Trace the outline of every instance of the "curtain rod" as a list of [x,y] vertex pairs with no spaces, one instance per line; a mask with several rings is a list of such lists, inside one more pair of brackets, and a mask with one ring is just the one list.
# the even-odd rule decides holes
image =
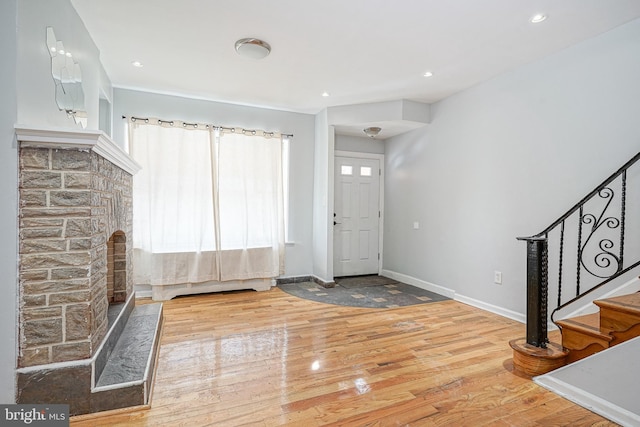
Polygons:
[[[236,128],[232,127],[228,127],[205,124],[206,129],[210,128],[221,130],[225,130],[234,133]],[[126,119],[130,118],[134,122],[139,120],[148,123],[151,118],[144,118],[131,116],[129,117],[122,115],[122,119]],[[161,124],[168,124],[172,126],[174,125],[175,120],[169,120],[155,119]],[[191,123],[180,121],[183,125],[183,127],[191,126],[197,129],[199,125],[198,123]],[[247,129],[241,128],[243,134],[248,133],[254,135],[259,131],[252,129]],[[281,136],[287,138],[293,138],[294,134],[288,134],[280,132]],[[272,132],[260,131],[267,135],[272,136],[278,132]]]

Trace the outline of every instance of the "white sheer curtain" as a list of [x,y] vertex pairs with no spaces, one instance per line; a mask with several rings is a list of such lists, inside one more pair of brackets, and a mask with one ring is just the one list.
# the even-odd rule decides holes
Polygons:
[[218,142],[218,193],[220,246],[222,250],[220,262],[221,280],[244,279],[263,277],[274,277],[284,272],[284,215],[282,165],[282,138],[266,138],[262,136],[250,136],[239,133],[223,132]]
[[239,128],[238,133],[224,132],[218,134],[216,130],[155,120],[144,121],[136,120],[129,123],[130,148],[133,157],[143,168],[134,178],[134,283],[139,284],[164,285],[275,277],[284,272],[284,221],[282,161],[282,142],[280,137],[265,137],[261,131],[255,135],[244,135]]

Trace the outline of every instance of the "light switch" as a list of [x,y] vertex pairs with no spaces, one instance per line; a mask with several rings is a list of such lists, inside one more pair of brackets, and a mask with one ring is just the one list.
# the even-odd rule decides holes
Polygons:
[[413,229],[417,230],[418,228],[419,230],[419,222],[417,221],[416,220],[413,224]]

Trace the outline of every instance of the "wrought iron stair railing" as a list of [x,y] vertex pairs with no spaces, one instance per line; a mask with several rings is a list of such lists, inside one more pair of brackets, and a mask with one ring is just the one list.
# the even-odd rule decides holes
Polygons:
[[[527,311],[526,344],[544,348],[549,341],[547,327],[550,304],[554,304],[550,320],[555,323],[554,316],[561,310],[624,274],[640,264],[640,186],[640,164],[636,165],[640,157],[638,153],[564,214],[541,232],[529,237],[517,237],[527,243]],[[631,245],[625,241],[625,232],[635,237]],[[566,289],[566,283],[575,283],[575,291]],[[633,188],[636,192],[629,192],[627,187]],[[636,196],[628,199],[628,193]]]

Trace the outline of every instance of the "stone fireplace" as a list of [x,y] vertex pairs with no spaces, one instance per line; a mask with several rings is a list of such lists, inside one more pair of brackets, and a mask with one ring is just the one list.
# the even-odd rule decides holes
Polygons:
[[[132,174],[98,153],[93,145],[45,142],[42,135],[37,142],[21,133],[19,150],[20,220],[20,339],[19,367],[90,358],[107,332],[108,283],[114,284],[117,277],[119,286],[117,301],[124,302],[132,292],[131,249],[118,251],[118,273],[108,272],[109,258],[109,247],[125,246],[126,237],[132,234]],[[112,267],[117,263],[111,258]],[[112,287],[112,300],[115,293]]]
[[[98,379],[118,338],[109,335],[121,332],[125,326],[113,327],[116,317],[126,323],[134,305],[132,273],[132,177],[140,167],[100,131],[71,131],[21,127],[16,129],[19,146],[19,320],[18,403],[70,403],[72,415],[114,408],[93,396]],[[110,310],[110,304],[117,304],[120,309]]]

